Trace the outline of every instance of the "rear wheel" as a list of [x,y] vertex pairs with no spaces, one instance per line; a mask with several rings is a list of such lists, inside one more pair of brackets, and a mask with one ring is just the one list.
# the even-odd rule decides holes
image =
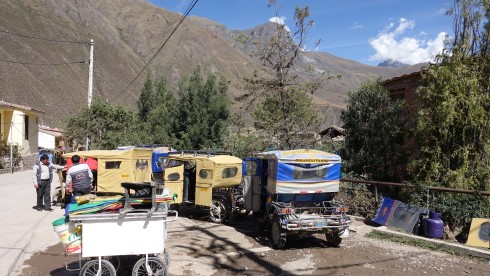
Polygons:
[[327,231],[325,234],[327,242],[327,245],[331,247],[338,247],[342,241],[342,238],[340,238],[339,233],[338,231]]
[[271,238],[273,246],[276,249],[281,249],[285,247],[286,243],[286,235],[285,230],[281,228],[283,227],[281,225],[278,217],[274,217],[271,229]]
[[99,261],[100,260],[96,259],[95,260],[91,260],[84,264],[80,271],[80,276],[93,276],[97,275],[108,276],[116,276],[116,271],[114,267],[109,261],[105,260],[101,260],[101,272],[102,273],[98,274],[99,268]]
[[156,257],[148,257],[148,266],[151,272],[151,275],[147,269],[146,264],[146,257],[143,257],[137,261],[133,267],[132,274],[132,276],[154,275],[155,276],[166,276],[167,274],[167,268],[164,262],[160,258]]
[[222,198],[216,197],[212,199],[212,205],[210,208],[209,212],[209,216],[211,221],[217,223],[221,223],[225,222],[228,215],[228,209],[225,200]]

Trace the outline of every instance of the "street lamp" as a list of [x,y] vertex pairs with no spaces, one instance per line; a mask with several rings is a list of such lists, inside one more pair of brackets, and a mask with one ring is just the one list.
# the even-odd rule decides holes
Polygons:
[[14,123],[14,119],[16,115],[20,116],[24,116],[24,114],[13,114],[12,117],[10,127],[10,162],[11,171],[12,175],[14,173],[13,160],[13,129],[12,127]]

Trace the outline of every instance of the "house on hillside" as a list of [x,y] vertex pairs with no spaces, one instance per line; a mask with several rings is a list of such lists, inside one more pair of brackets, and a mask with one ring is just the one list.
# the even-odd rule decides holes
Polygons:
[[38,136],[39,132],[38,127],[39,116],[45,112],[26,106],[0,101],[0,139],[10,145],[11,144],[17,147],[23,159],[24,165],[32,164],[38,152]]
[[417,88],[421,85],[421,74],[419,71],[393,78],[383,81],[383,85],[389,92],[390,98],[393,100],[401,99],[405,101],[406,105],[405,115],[409,118],[415,118],[416,116],[418,104],[416,93]]
[[[417,88],[421,85],[421,72],[419,71],[382,81],[383,85],[389,91],[390,99],[395,100],[402,99],[405,103],[405,110],[404,115],[407,120],[407,129],[414,129],[417,124],[417,114],[419,103],[416,93]],[[416,158],[419,153],[419,148],[416,143],[415,138],[411,136],[406,132],[403,142],[404,147],[409,154],[407,164]]]

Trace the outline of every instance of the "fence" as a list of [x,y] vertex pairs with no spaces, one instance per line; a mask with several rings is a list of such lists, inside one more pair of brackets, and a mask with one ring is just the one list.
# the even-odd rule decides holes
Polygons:
[[[376,215],[382,195],[390,197],[397,198],[400,190],[386,189],[380,192],[378,187],[394,187],[408,190],[416,188],[414,184],[402,183],[384,182],[374,181],[342,178],[341,181],[341,191],[337,197],[347,205],[353,214],[358,214],[366,217]],[[483,196],[490,197],[490,191],[480,191],[457,189],[442,187],[435,187],[427,186],[427,201],[430,197],[429,195],[432,191],[465,194],[477,194]],[[368,185],[374,187],[371,189],[366,188]],[[429,202],[427,202],[427,207],[429,207]]]

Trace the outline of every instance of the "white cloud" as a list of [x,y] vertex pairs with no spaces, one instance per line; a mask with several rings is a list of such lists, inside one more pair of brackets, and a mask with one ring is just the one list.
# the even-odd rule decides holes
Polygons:
[[[402,34],[405,30],[409,29],[413,29],[415,26],[415,22],[413,21],[409,21],[404,18],[400,18],[400,22],[399,26],[395,29],[395,35],[397,35]],[[393,26],[393,23],[391,23],[391,26]]]
[[[441,53],[444,47],[444,41],[446,37],[446,33],[442,32],[438,34],[436,38],[430,39],[426,41],[415,37],[403,36],[406,31],[411,30],[415,27],[415,22],[401,18],[399,21],[399,25],[393,30],[394,25],[392,22],[380,32],[377,37],[370,39],[369,43],[373,47],[376,53],[368,58],[372,61],[383,61],[389,59],[412,65],[413,64],[432,61],[437,54]],[[423,31],[421,34],[425,34]]]
[[283,25],[286,31],[290,32],[290,28],[285,24],[286,18],[286,17],[282,16],[284,17],[273,17],[269,19],[269,22],[273,22],[278,24]]
[[350,27],[353,29],[360,29],[364,27],[361,23],[358,22],[354,22],[352,26]]

